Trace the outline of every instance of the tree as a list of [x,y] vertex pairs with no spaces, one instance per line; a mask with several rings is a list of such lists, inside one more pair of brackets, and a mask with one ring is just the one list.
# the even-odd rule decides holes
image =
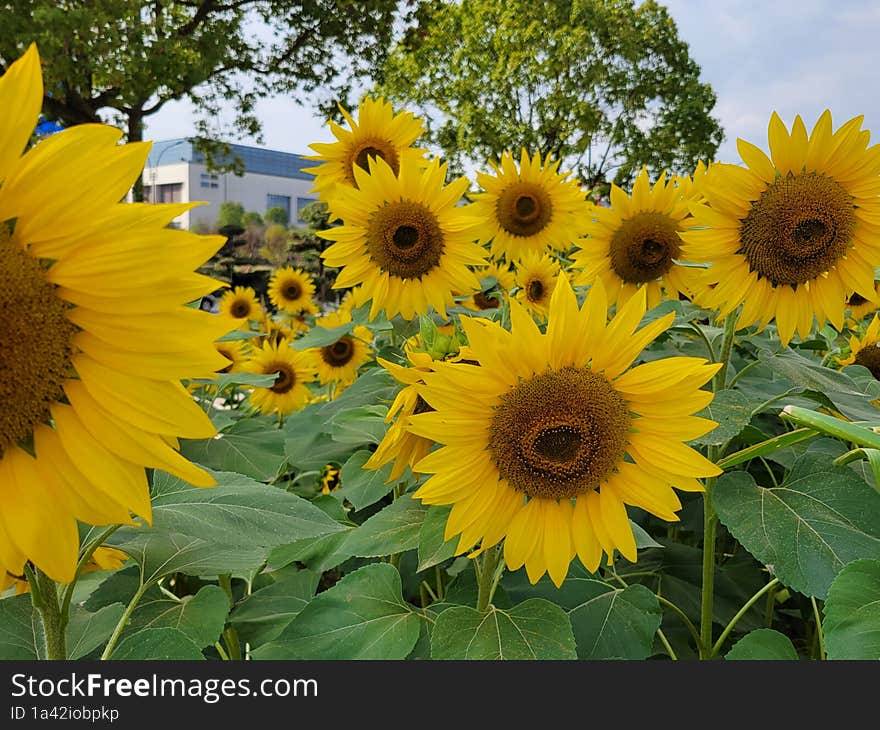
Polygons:
[[247,211],[242,218],[242,225],[246,228],[249,226],[262,226],[264,222],[262,217],[257,211]]
[[171,101],[189,97],[202,113],[195,133],[209,157],[224,150],[209,143],[224,133],[217,120],[231,116],[231,132],[261,140],[255,105],[262,96],[287,92],[318,107],[325,116],[340,101],[347,102],[350,91],[381,62],[410,0],[399,8],[397,0],[55,0],[0,0],[0,73],[35,40],[44,63],[44,114],[66,125],[109,121],[125,128],[129,142],[143,139],[144,120]]
[[289,222],[289,215],[287,209],[281,206],[275,206],[268,209],[265,214],[265,220],[267,224],[273,224],[279,226],[286,227]]
[[378,90],[427,119],[428,141],[438,146],[458,171],[471,164],[484,168],[486,159],[495,159],[507,148],[517,154],[521,147],[552,154],[591,188],[611,181],[627,183],[644,163],[655,176],[662,169],[690,173],[698,159],[712,158],[724,136],[718,121],[710,115],[717,98],[709,85],[699,81],[699,67],[689,56],[687,44],[678,38],[676,26],[665,8],[650,0],[636,7],[633,0],[436,0],[417,9],[415,24],[387,58]]
[[216,225],[218,230],[228,226],[233,226],[237,228],[244,228],[244,223],[243,221],[245,214],[244,206],[240,203],[231,201],[227,201],[220,204]]

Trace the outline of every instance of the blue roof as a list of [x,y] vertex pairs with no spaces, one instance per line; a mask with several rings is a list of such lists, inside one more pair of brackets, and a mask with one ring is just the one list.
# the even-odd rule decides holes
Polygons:
[[[246,172],[313,181],[313,174],[302,172],[303,168],[317,164],[298,154],[236,144],[231,144],[229,156],[218,156],[217,162],[233,161],[237,156],[243,161]],[[204,164],[204,156],[195,150],[193,145],[188,139],[181,138],[154,142],[145,166],[151,167],[185,162],[189,163]]]

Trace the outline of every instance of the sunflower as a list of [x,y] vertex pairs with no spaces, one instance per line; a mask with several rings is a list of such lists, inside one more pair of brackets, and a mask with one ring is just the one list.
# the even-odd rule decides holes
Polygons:
[[534,252],[526,255],[516,266],[516,282],[518,289],[516,296],[517,300],[534,316],[542,321],[546,320],[552,295],[560,277],[564,278],[556,259],[546,253]]
[[461,302],[462,306],[470,310],[479,311],[498,308],[515,284],[514,274],[508,265],[494,261],[489,261],[488,265],[475,268],[475,274],[481,283],[488,278],[494,279],[495,283],[491,288],[482,290],[473,294]]
[[56,582],[72,581],[80,545],[76,520],[95,525],[132,523],[131,512],[149,520],[152,511],[144,466],[162,469],[196,485],[211,486],[215,480],[169,445],[175,437],[206,438],[216,434],[212,423],[179,382],[182,378],[211,377],[225,362],[212,343],[230,327],[204,311],[184,306],[216,289],[220,283],[193,272],[223,244],[223,236],[201,236],[166,226],[191,205],[152,205],[119,203],[141,173],[150,146],[145,143],[117,145],[122,132],[106,125],[81,125],[54,135],[21,154],[36,124],[43,96],[39,57],[34,44],[0,79],[0,105],[5,110],[0,126],[0,351],[0,574],[16,573],[28,559]]
[[569,173],[558,174],[559,160],[551,164],[549,153],[542,163],[540,154],[531,155],[523,148],[518,169],[512,154],[508,151],[502,154],[500,163],[490,162],[495,174],[477,173],[477,181],[485,192],[476,195],[472,213],[481,217],[482,223],[476,233],[481,242],[491,242],[492,256],[516,260],[531,252],[541,253],[549,248],[564,250],[581,235],[584,222],[588,217],[589,211],[585,196],[576,180],[565,180]]
[[[318,379],[321,384],[335,383],[342,387],[350,385],[357,377],[359,367],[371,359],[371,348],[372,334],[368,328],[359,325],[354,327],[352,333],[344,335],[331,344],[309,350],[313,354]],[[318,319],[316,325],[328,330],[351,322],[351,316],[345,312],[335,312]]]
[[309,310],[313,306],[312,299],[315,290],[313,281],[310,276],[301,270],[288,266],[274,272],[269,282],[268,289],[268,295],[271,302],[279,309],[292,314]]
[[305,352],[300,352],[292,349],[286,339],[277,342],[265,341],[242,366],[242,371],[259,374],[277,374],[276,382],[270,387],[255,387],[250,394],[250,401],[256,410],[265,414],[277,413],[285,415],[302,408],[307,402],[312,393],[306,384],[315,380],[316,374],[312,358]]
[[369,470],[378,470],[393,460],[394,464],[386,483],[399,479],[404,473],[408,465],[415,472],[414,465],[428,454],[433,444],[432,440],[420,437],[408,431],[406,427],[409,416],[433,410],[418,394],[416,384],[421,384],[425,373],[432,372],[435,361],[428,353],[406,348],[407,357],[412,367],[403,367],[378,357],[378,362],[397,380],[406,386],[399,392],[387,414],[385,420],[390,425],[384,437],[363,467]]
[[682,242],[678,234],[686,229],[690,216],[688,204],[692,197],[682,197],[682,190],[691,196],[696,194],[691,184],[678,187],[663,174],[652,187],[649,181],[647,170],[643,168],[634,183],[631,197],[615,184],[611,187],[611,208],[595,206],[592,211],[592,221],[586,229],[589,237],[577,242],[580,248],[573,256],[575,265],[582,270],[574,282],[581,285],[588,285],[601,278],[611,304],[623,304],[641,288],[646,288],[648,308],[652,308],[661,302],[663,289],[675,299],[680,291],[690,292],[687,282],[694,269],[677,264]]
[[666,358],[629,368],[645,346],[672,324],[672,313],[636,330],[647,308],[644,288],[630,299],[606,327],[607,298],[600,280],[595,283],[580,310],[569,282],[562,278],[554,291],[545,335],[517,302],[511,302],[511,332],[488,320],[462,317],[462,323],[480,366],[457,363],[437,363],[417,391],[434,411],[409,417],[409,432],[442,445],[416,464],[417,471],[433,474],[413,495],[427,504],[453,505],[446,527],[446,539],[459,534],[458,555],[478,544],[484,549],[504,539],[504,559],[512,571],[524,565],[533,584],[547,571],[557,587],[563,582],[575,553],[590,572],[597,570],[603,552],[610,557],[615,549],[632,562],[636,560],[636,546],[625,505],[634,505],[667,520],[676,520],[681,503],[671,487],[697,492],[703,488],[697,478],[719,474],[720,469],[683,443],[711,431],[716,422],[690,415],[710,404],[714,394],[698,389],[721,367],[693,357]]
[[321,254],[328,266],[343,267],[336,277],[334,289],[363,284],[364,295],[372,298],[370,320],[383,308],[389,319],[399,313],[407,320],[431,307],[445,316],[446,307],[453,304],[453,291],[465,293],[480,289],[479,283],[468,266],[484,265],[484,250],[472,242],[476,220],[457,204],[468,185],[467,178],[460,178],[445,186],[446,166],[435,159],[424,171],[414,164],[402,163],[398,177],[383,159],[371,161],[369,174],[357,167],[354,173],[360,187],[340,190],[338,205],[345,225],[317,232],[319,236],[336,242]]
[[309,158],[323,163],[317,166],[303,169],[315,176],[312,191],[327,203],[332,217],[343,217],[334,213],[334,208],[338,191],[337,186],[357,188],[360,184],[355,174],[356,169],[369,171],[369,161],[379,159],[385,161],[396,176],[403,166],[423,167],[427,164],[424,158],[425,151],[411,146],[422,133],[424,123],[410,112],[401,112],[395,115],[391,104],[382,98],[368,98],[360,103],[357,122],[340,105],[340,110],[349,126],[349,131],[330,120],[329,126],[337,141],[330,143],[314,143],[308,146],[318,154]]
[[876,379],[880,380],[880,348],[878,344],[880,340],[880,317],[875,313],[862,338],[852,335],[849,340],[850,354],[846,359],[838,359],[839,365],[842,368],[848,365],[856,364],[866,367]]
[[221,373],[236,372],[240,369],[241,364],[247,359],[247,346],[243,340],[227,340],[223,341],[218,341],[214,343],[215,348],[227,361],[224,367],[217,371]]
[[322,471],[321,482],[321,494],[329,494],[340,486],[340,468],[332,464],[327,464]]
[[868,299],[855,292],[849,296],[846,303],[847,311],[851,319],[854,323],[858,323],[868,315],[880,309],[880,281],[875,281],[874,290],[874,296]]
[[220,315],[234,321],[236,325],[243,325],[245,330],[249,321],[261,320],[264,316],[262,308],[252,287],[237,286],[225,293],[218,305]]
[[738,149],[747,167],[713,163],[701,188],[709,204],[691,206],[695,225],[703,229],[683,233],[683,257],[692,262],[711,263],[707,273],[710,289],[706,292],[705,303],[725,317],[742,304],[739,326],[758,323],[762,328],[775,318],[781,343],[786,345],[796,332],[802,337],[809,336],[815,318],[821,327],[827,321],[842,330],[847,297],[855,292],[867,300],[875,296],[874,270],[880,261],[880,146],[867,147],[870,132],[861,129],[862,117],[852,119],[833,133],[830,111],[823,112],[809,136],[800,115],[796,117],[790,133],[774,111],[769,124],[770,159],[754,145],[738,139]]

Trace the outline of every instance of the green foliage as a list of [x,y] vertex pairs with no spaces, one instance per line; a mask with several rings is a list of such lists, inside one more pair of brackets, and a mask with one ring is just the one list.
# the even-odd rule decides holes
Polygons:
[[485,613],[465,606],[451,608],[439,614],[432,634],[431,655],[432,659],[512,660],[555,659],[576,659],[574,639],[568,617],[560,607],[542,599],[531,599],[505,611],[493,606]]
[[770,629],[758,629],[751,632],[738,641],[724,657],[728,660],[795,660],[799,658],[797,652],[790,639],[780,632]]
[[401,593],[401,578],[395,567],[385,564],[372,564],[354,571],[310,602],[275,640],[254,651],[254,657],[261,659],[404,659],[418,640],[420,620],[411,606],[404,602]]
[[825,645],[829,659],[846,660],[880,660],[880,560],[875,559],[850,562],[837,575],[830,587],[824,609],[825,617],[822,625],[825,635]]
[[663,169],[691,173],[697,160],[712,158],[723,137],[719,123],[711,115],[716,99],[711,87],[699,80],[699,71],[666,8],[652,1],[636,5],[632,0],[591,0],[575,3],[564,0],[448,0],[426,4],[418,10],[416,26],[406,34],[387,60],[379,90],[429,120],[428,139],[442,149],[445,157],[459,168],[497,158],[503,150],[524,148],[563,159],[562,169],[572,169],[590,189],[612,180],[624,184],[645,164],[655,176]]
[[241,203],[233,201],[225,201],[220,204],[218,215],[215,226],[219,229],[229,226],[239,228],[243,227],[243,221],[245,213],[244,207]]
[[786,585],[804,594],[824,598],[833,580],[847,562],[862,557],[880,558],[880,494],[849,468],[832,466],[827,452],[811,450],[822,443],[817,441],[810,451],[796,461],[786,479],[777,487],[758,486],[750,474],[739,470],[725,475],[718,481],[713,500],[720,519],[742,545]]
[[241,222],[242,226],[246,227],[251,226],[263,226],[264,222],[263,217],[257,211],[246,211],[242,217]]
[[[37,43],[42,57],[45,79],[44,110],[48,117],[69,125],[119,118],[132,141],[141,139],[144,120],[172,101],[187,98],[198,110],[197,126],[200,137],[216,137],[218,119],[232,119],[227,132],[243,137],[259,135],[261,127],[254,104],[265,95],[285,93],[309,99],[326,113],[335,113],[335,100],[347,101],[351,89],[361,83],[384,58],[400,16],[397,0],[342,0],[295,2],[288,0],[245,0],[231,3],[130,0],[75,0],[61,4],[50,0],[10,0],[3,5],[4,22],[0,28],[0,71],[4,70],[32,40]],[[47,93],[63,87],[64,93]]]
[[289,214],[286,208],[279,206],[275,206],[266,210],[264,217],[266,224],[276,225],[287,228],[286,227],[289,223]]

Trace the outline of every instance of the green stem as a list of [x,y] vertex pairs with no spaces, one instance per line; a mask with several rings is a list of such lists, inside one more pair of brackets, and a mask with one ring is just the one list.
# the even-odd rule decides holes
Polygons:
[[45,642],[45,657],[49,660],[66,660],[67,656],[65,626],[58,597],[57,583],[39,569],[34,567],[33,571],[28,573],[28,578],[32,593],[32,602],[40,617],[43,630],[43,638]]
[[132,614],[137,605],[150,586],[148,583],[142,583],[126,607],[123,614],[120,618],[100,658],[102,660],[108,660],[115,649],[120,637]]
[[811,596],[811,602],[816,624],[816,629],[818,641],[819,659],[822,660],[826,659],[826,654],[825,649],[823,632],[821,618],[815,597]]
[[[713,618],[715,563],[717,535],[717,515],[712,504],[712,493],[718,477],[707,477],[705,482],[704,503],[702,571],[701,614],[700,626],[701,658],[710,658],[709,648],[713,646]],[[713,378],[713,391],[717,393],[726,388],[729,362],[736,330],[738,311],[728,314],[725,324],[722,343],[718,361],[721,366]],[[723,446],[709,446],[708,459],[716,464],[723,454]]]
[[668,641],[662,629],[658,628],[657,630],[657,634],[666,651],[672,660],[678,660],[678,658],[672,647]]
[[[241,643],[236,631],[232,626],[227,626],[222,633],[228,652],[228,658],[231,660],[242,660]],[[230,610],[235,604],[235,602],[230,574],[222,574],[218,576],[218,582],[220,586],[226,594],[230,605]]]
[[765,594],[773,589],[779,583],[778,579],[774,578],[751,597],[732,618],[725,628],[717,641],[711,649],[710,658],[716,656],[729,635],[738,622],[753,605]]
[[687,628],[695,642],[696,647],[699,654],[703,655],[702,641],[699,633],[691,620],[678,606],[659,594],[656,594],[658,601],[678,615]]
[[689,325],[701,338],[707,350],[710,360],[715,361],[715,352],[710,340],[700,326],[693,322],[690,322]]
[[[481,612],[487,611],[489,607],[500,577],[499,562],[501,551],[499,544],[486,549],[480,559],[481,563],[478,575],[478,591],[477,610]],[[503,563],[501,565],[503,571]]]
[[86,545],[80,558],[77,565],[74,578],[66,587],[63,594],[61,606],[61,612],[63,624],[65,628],[69,620],[69,609],[76,583],[82,572],[97,548],[101,546],[121,525],[114,525],[108,528],[97,537]]

